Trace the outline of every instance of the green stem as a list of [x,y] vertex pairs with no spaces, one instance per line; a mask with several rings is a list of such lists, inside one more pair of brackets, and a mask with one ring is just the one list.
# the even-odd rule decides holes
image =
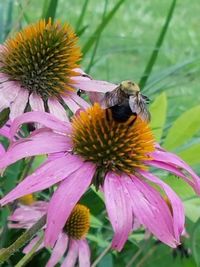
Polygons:
[[97,265],[106,254],[107,254],[111,247],[111,244],[109,244],[105,249],[93,263],[91,266],[92,267],[98,266]]
[[174,10],[176,4],[176,0],[173,0],[171,5],[167,16],[165,22],[164,26],[162,28],[159,36],[153,51],[148,62],[144,72],[140,80],[139,84],[140,88],[144,88],[149,77],[152,71],[154,65],[163,42],[170,22],[171,21]]
[[20,249],[23,246],[42,228],[45,225],[46,221],[46,214],[45,214],[29,229],[24,232],[14,243],[7,248],[4,248],[0,250],[0,263],[2,263],[10,258],[10,256]]
[[40,238],[29,252],[30,253],[28,253],[19,261],[15,267],[21,267],[26,266],[26,265],[32,258],[36,251],[43,241],[44,234],[42,234]]

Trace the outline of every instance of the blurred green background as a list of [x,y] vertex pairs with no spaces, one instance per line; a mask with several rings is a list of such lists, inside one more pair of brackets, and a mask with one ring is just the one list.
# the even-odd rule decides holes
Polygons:
[[[151,0],[147,1],[133,0],[118,1],[114,0],[72,0],[26,0],[22,1],[12,0],[0,0],[0,41],[2,42],[24,26],[41,18],[50,16],[73,25],[80,38],[79,42],[83,50],[83,59],[81,63],[83,69],[96,79],[104,79],[118,84],[122,80],[130,79],[139,82],[143,74],[164,24],[172,2],[168,0]],[[168,149],[179,154],[200,174],[200,92],[200,35],[199,24],[200,0],[180,0],[175,3],[174,12],[155,63],[152,64],[153,69],[142,91],[151,99],[150,109],[152,113],[152,127],[159,142]],[[200,202],[189,187],[175,177],[165,175],[161,172],[158,174],[176,190],[183,200],[186,209],[187,219],[186,227],[190,237],[184,239],[184,250],[174,251],[166,246],[160,244],[153,239],[144,240],[144,231],[138,231],[132,235],[121,253],[110,251],[102,259],[97,266],[101,267],[126,266],[146,267],[159,266],[183,266],[187,267],[200,266]],[[92,228],[88,236],[92,250],[92,261],[94,261],[108,245],[111,239],[112,231],[106,216],[104,206],[98,195],[90,190],[82,201],[87,204],[93,201],[95,207],[92,211]],[[43,266],[50,254],[46,251],[42,251],[26,266]],[[11,231],[4,240],[4,245],[10,243],[16,239],[16,233]],[[19,253],[12,256],[8,266],[13,266],[23,256]],[[3,178],[2,187],[8,188],[12,186]],[[2,226],[5,225],[6,212],[2,212]]]

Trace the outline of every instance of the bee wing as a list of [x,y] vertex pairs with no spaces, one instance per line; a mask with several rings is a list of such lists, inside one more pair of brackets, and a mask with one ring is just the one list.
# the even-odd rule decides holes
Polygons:
[[135,95],[129,97],[129,105],[133,113],[135,113],[141,117],[144,121],[149,122],[150,122],[151,117],[150,113],[147,108],[146,104],[143,98],[139,98]]
[[104,97],[103,102],[102,104],[106,107],[108,108],[113,106],[121,104],[121,101],[122,103],[124,96],[123,98],[123,93],[122,93],[119,85],[118,87],[116,87],[113,91],[109,92],[106,93]]

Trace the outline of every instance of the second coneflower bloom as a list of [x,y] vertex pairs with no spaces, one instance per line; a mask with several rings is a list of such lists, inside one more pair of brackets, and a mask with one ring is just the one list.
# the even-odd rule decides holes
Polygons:
[[114,89],[115,85],[105,82],[92,80],[79,68],[79,64],[81,57],[81,52],[77,43],[78,39],[70,25],[57,22],[53,23],[50,18],[49,21],[41,20],[34,24],[27,26],[13,37],[8,39],[3,45],[0,45],[0,111],[7,107],[10,107],[10,118],[13,119],[24,112],[29,110],[38,111],[46,111],[51,113],[63,120],[67,119],[66,113],[64,108],[66,104],[74,113],[80,107],[86,108],[88,105],[85,101],[76,95],[76,89],[81,89],[91,91],[108,91]]
[[[49,154],[48,160],[32,174],[25,178],[20,184],[1,200],[0,204],[4,205],[24,195],[44,189],[59,183],[58,187],[50,201],[47,216],[47,228],[45,234],[45,245],[54,245],[57,236],[63,227],[73,208],[92,183],[104,192],[106,208],[114,231],[112,246],[118,250],[122,249],[130,233],[133,229],[133,224],[136,218],[139,224],[143,225],[160,240],[170,246],[175,247],[180,244],[180,237],[184,229],[184,212],[182,202],[170,187],[148,170],[149,166],[163,169],[182,178],[199,194],[200,190],[200,179],[189,166],[174,154],[165,151],[156,145],[151,130],[146,122],[142,121],[139,117],[133,115],[125,122],[120,123],[114,120],[110,110],[104,110],[96,104],[87,110],[77,113],[71,122],[62,122],[51,115],[38,112],[27,113],[14,120],[11,129],[11,136],[15,135],[22,123],[36,122],[45,126],[39,130],[35,131],[29,136],[12,143],[0,161],[0,168],[4,168],[22,158],[42,154]],[[166,194],[171,204],[171,211],[164,198]],[[159,186],[162,190],[163,194],[158,190]]]
[[[76,262],[79,262],[79,266],[86,267],[90,267],[90,251],[88,243],[86,239],[87,234],[90,226],[90,214],[89,210],[85,205],[77,204],[73,209],[70,215],[66,221],[63,228],[57,236],[55,245],[50,258],[45,267],[51,267],[56,266],[58,262],[62,260],[61,267],[70,266],[76,266]],[[47,213],[49,203],[45,201],[34,201],[30,204],[30,199],[32,199],[32,195],[27,195],[24,199],[20,199],[20,203],[17,208],[9,218],[9,222],[8,226],[11,228],[22,229],[28,229],[34,225],[41,217]],[[28,253],[38,241],[40,239],[40,235],[38,233],[33,239],[23,250],[24,253]],[[44,248],[44,242],[38,247],[38,250]],[[26,205],[21,203],[22,202],[26,201]],[[69,205],[66,202],[65,205]]]

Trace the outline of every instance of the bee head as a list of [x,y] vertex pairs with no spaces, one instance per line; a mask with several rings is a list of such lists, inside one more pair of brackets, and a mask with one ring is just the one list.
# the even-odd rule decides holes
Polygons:
[[135,83],[129,80],[125,81],[122,81],[120,85],[121,90],[126,94],[128,95],[132,95],[138,92],[139,94],[140,90],[139,86]]

